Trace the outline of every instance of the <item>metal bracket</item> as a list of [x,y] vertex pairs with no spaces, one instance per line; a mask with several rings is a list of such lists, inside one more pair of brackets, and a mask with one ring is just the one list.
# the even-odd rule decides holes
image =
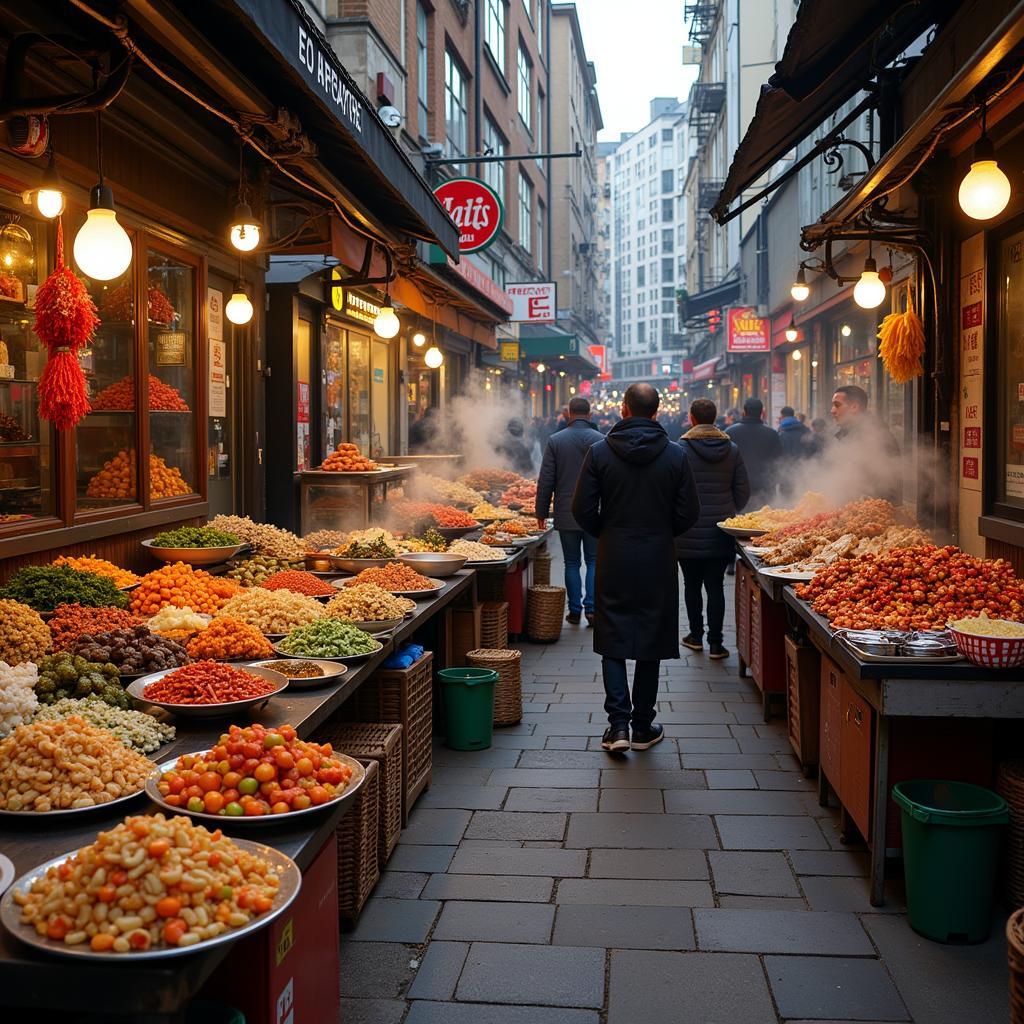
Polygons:
[[355,276],[343,279],[339,284],[344,287],[361,286],[375,284],[389,284],[395,279],[396,275],[394,271],[392,255],[388,248],[381,247],[386,261],[386,273],[384,277],[370,277],[370,270],[375,242],[367,239],[363,260],[359,271]]
[[859,150],[866,160],[868,171],[872,168],[875,162],[875,158],[867,145],[859,141],[845,137],[843,132],[826,139],[818,140],[815,145],[827,142],[827,147],[822,150],[821,155],[823,161],[829,169],[828,174],[837,174],[843,169],[844,159],[839,147],[843,145],[851,146]]

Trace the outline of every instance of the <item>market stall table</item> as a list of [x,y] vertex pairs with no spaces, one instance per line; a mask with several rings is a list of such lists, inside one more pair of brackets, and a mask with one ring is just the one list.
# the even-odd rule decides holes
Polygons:
[[[233,946],[229,944],[163,962],[130,963],[130,956],[105,963],[75,961],[36,953],[0,928],[0,1006],[31,1008],[34,1021],[46,1021],[42,1013],[75,1014],[74,1020],[82,1020],[83,1003],[98,1003],[97,1014],[130,1018],[134,1024],[176,1024],[183,1019],[184,1008]],[[338,684],[321,689],[287,690],[249,718],[268,726],[293,725],[303,739],[314,733],[383,662],[392,651],[440,611],[473,588],[474,571],[465,569],[444,581],[444,587],[427,598],[417,600],[414,614],[386,639],[383,648],[369,659],[349,668]],[[44,861],[92,842],[97,832],[113,827],[128,814],[155,813],[159,808],[143,795],[112,813],[101,809],[66,824],[42,823],[26,813],[24,822],[4,820],[0,828],[0,850],[13,861],[18,877]],[[224,831],[231,836],[256,839],[287,853],[305,871],[338,824],[343,812],[341,808],[288,825],[287,820],[260,828],[232,827],[231,819],[224,818]],[[148,755],[155,763],[212,746],[231,719],[180,718],[175,721],[178,731],[175,741]]]
[[763,718],[768,721],[772,698],[785,694],[785,653],[784,649],[785,615],[782,599],[786,586],[781,580],[760,573],[760,560],[749,552],[744,544],[736,542],[740,560],[737,566],[735,601],[739,673],[742,678],[748,668],[762,695]]

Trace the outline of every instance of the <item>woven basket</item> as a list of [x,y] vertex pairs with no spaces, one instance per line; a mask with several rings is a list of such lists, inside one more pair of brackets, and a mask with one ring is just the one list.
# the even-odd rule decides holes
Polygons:
[[505,600],[506,573],[497,571],[485,571],[476,572],[477,599],[484,602],[496,602]]
[[565,607],[566,592],[563,587],[535,586],[528,587],[527,618],[527,635],[533,640],[543,642],[555,641],[560,637]]
[[1024,906],[1024,759],[1012,759],[1000,763],[995,787],[998,794],[1004,798],[1009,806],[1010,820],[1006,834],[1004,872],[1004,890],[1007,903],[1011,910]]
[[361,760],[372,760],[377,762],[380,772],[379,809],[379,834],[378,857],[379,865],[382,869],[392,853],[401,833],[403,797],[402,784],[402,729],[401,725],[348,723],[341,723],[328,730],[327,739],[335,749]]
[[481,646],[480,625],[480,611],[478,606],[466,608],[451,608],[448,612],[448,667],[462,667],[466,665],[465,659],[467,652]]
[[470,667],[490,669],[498,672],[499,680],[495,687],[493,721],[495,726],[505,726],[517,724],[521,721],[523,712],[521,678],[521,651],[515,650],[478,649],[470,652],[467,656],[467,663]]
[[487,602],[482,605],[481,622],[481,637],[480,648],[503,650],[508,648],[508,602]]
[[550,553],[544,548],[540,548],[534,556],[533,565],[533,584],[540,586],[545,586],[550,585],[551,562],[552,560]]
[[379,771],[376,761],[364,761],[366,772],[364,783],[337,827],[336,834],[337,844],[338,904],[339,917],[347,921],[355,921],[380,877],[380,867],[378,855],[379,837]]
[[407,669],[380,669],[369,678],[341,708],[344,721],[398,724],[402,727],[402,823],[404,828],[414,802],[430,784],[432,772],[433,654],[427,651]]
[[1006,925],[1007,951],[1009,971],[1010,1007],[1010,1024],[1024,1024],[1024,910],[1018,910],[1009,917]]

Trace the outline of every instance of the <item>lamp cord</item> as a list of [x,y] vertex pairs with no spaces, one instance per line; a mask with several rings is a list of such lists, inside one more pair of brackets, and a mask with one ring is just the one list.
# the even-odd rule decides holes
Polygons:
[[102,147],[102,132],[101,128],[102,120],[102,112],[99,108],[96,112],[96,135],[97,157],[97,165],[99,184],[101,188],[104,184],[103,162]]

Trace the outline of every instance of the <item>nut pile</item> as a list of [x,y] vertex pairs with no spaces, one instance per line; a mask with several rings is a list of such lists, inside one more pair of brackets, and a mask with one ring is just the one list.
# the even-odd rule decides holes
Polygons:
[[466,556],[469,561],[503,561],[507,556],[506,552],[490,545],[461,538],[452,542],[448,549],[450,553]]
[[483,495],[479,490],[471,488],[464,483],[448,480],[439,476],[424,473],[420,473],[415,480],[415,489],[417,493],[425,495],[430,500],[457,505],[473,506],[483,501]]
[[194,634],[208,628],[210,617],[195,612],[189,607],[180,608],[170,605],[166,605],[145,623],[153,632],[175,639],[189,639]]
[[397,598],[378,586],[371,584],[363,584],[340,591],[328,603],[325,610],[328,617],[356,622],[372,622],[403,619],[408,599]]
[[248,624],[264,634],[285,634],[302,625],[323,617],[325,609],[322,603],[304,595],[287,590],[268,590],[261,587],[255,587],[244,590],[230,599],[218,613],[218,617],[228,617]]
[[269,555],[290,561],[300,561],[305,553],[306,545],[299,537],[288,531],[268,524],[256,523],[251,518],[218,514],[210,523],[212,527],[235,535],[245,542],[249,543],[254,553]]
[[93,556],[80,556],[76,557],[60,556],[51,563],[58,566],[65,565],[80,571],[93,573],[111,579],[117,587],[122,588],[132,586],[139,582],[140,577],[128,570],[123,569],[110,561]]
[[131,596],[131,610],[140,616],[151,617],[165,606],[188,607],[199,613],[213,614],[232,596],[239,591],[238,585],[232,581],[217,577],[182,562],[178,562],[162,567],[146,575]]
[[73,650],[74,654],[93,662],[116,664],[121,674],[128,675],[150,673],[187,664],[190,660],[185,648],[175,640],[156,635],[147,626],[139,625],[97,634],[86,634],[80,637]]
[[230,568],[222,575],[244,587],[256,587],[263,583],[268,577],[277,572],[290,569],[302,569],[304,564],[303,560],[289,560],[267,555],[259,554],[242,561],[230,563]]
[[187,645],[188,654],[193,658],[220,661],[259,659],[273,656],[273,647],[257,628],[237,619],[229,618],[216,618],[206,629],[195,636]]
[[0,660],[0,737],[6,736],[18,726],[30,720],[39,707],[35,689],[37,678],[37,669],[34,664],[26,663],[16,666],[11,666]]
[[142,693],[146,700],[169,704],[198,705],[235,702],[267,695],[276,689],[275,685],[266,678],[209,660],[203,660],[182,668],[148,684]]
[[41,658],[38,664],[37,695],[40,704],[51,704],[65,698],[83,698],[94,696],[113,706],[124,708],[130,707],[130,699],[122,687],[118,670],[116,665],[92,662],[68,652],[61,652]]
[[37,662],[50,647],[51,640],[50,630],[37,612],[19,601],[4,599],[0,599],[0,659],[10,665],[17,665],[27,662]]
[[278,645],[279,650],[290,655],[327,658],[343,657],[371,653],[381,645],[374,637],[350,624],[334,619],[325,618],[295,630]]
[[374,584],[388,591],[422,591],[440,589],[433,580],[424,576],[405,564],[396,562],[380,567],[372,567],[365,569],[357,575],[344,581],[344,587],[352,587],[367,583]]
[[138,624],[138,618],[126,610],[106,607],[86,607],[74,603],[59,605],[49,623],[54,651],[71,650],[82,635],[108,632],[112,630],[130,628]]
[[265,579],[260,585],[263,589],[272,590],[286,590],[309,596],[326,596],[331,594],[335,591],[328,583],[311,573],[301,570],[285,570],[273,574]]
[[311,532],[302,538],[307,550],[312,552],[335,547],[345,543],[349,535],[345,531],[329,530],[325,529]]
[[110,733],[94,726],[78,715],[54,721],[40,719],[19,726],[0,743],[0,808],[8,811],[45,812],[97,806],[140,791],[156,766],[145,757],[112,738]]
[[40,709],[35,716],[35,720],[58,720],[76,716],[80,717],[92,725],[110,732],[121,742],[141,753],[149,753],[156,750],[173,739],[176,731],[174,727],[161,722],[151,715],[139,711],[116,708],[94,698],[87,698],[82,700],[64,699]]

